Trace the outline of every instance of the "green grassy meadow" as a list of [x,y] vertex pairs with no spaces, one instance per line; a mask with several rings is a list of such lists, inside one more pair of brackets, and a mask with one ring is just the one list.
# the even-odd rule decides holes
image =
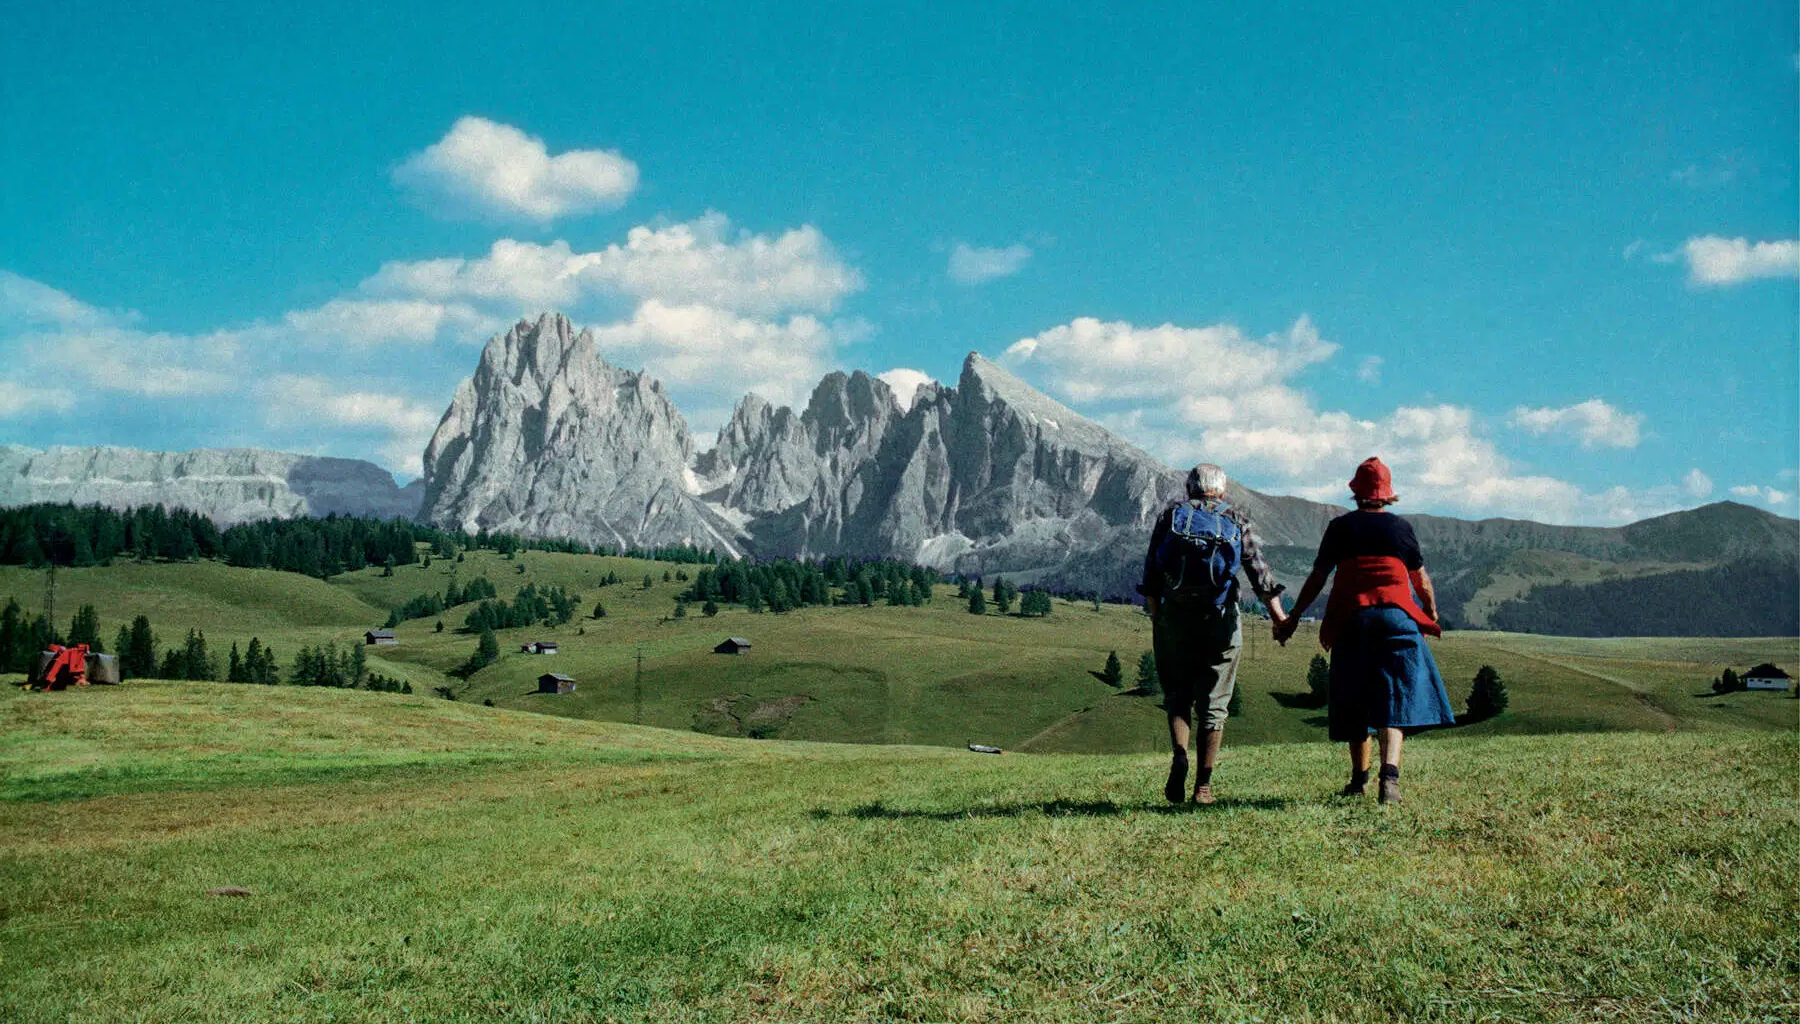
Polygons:
[[1342,755],[1324,742],[1228,746],[1213,808],[1169,808],[1160,801],[1161,756],[980,755],[942,748],[757,741],[535,715],[422,696],[154,681],[53,694],[0,694],[0,1020],[35,1022],[444,1021],[1788,1021],[1800,1013],[1800,888],[1791,883],[1800,824],[1794,732],[1754,729],[1538,736],[1452,734],[1409,747],[1402,806],[1336,798]]
[[[95,604],[107,639],[136,613],[148,615],[165,646],[200,628],[218,656],[254,637],[274,646],[284,670],[299,645],[353,644],[408,598],[485,575],[506,599],[527,583],[562,586],[582,595],[582,618],[558,627],[502,631],[500,660],[465,679],[454,674],[476,648],[476,636],[458,632],[468,607],[452,609],[440,617],[402,623],[397,646],[368,649],[370,669],[408,682],[422,695],[446,686],[464,703],[731,736],[951,746],[979,741],[1021,751],[1118,753],[1163,750],[1167,733],[1156,700],[1108,688],[1096,678],[1109,651],[1118,651],[1130,687],[1139,655],[1150,647],[1149,621],[1133,608],[1057,600],[1048,619],[970,615],[946,585],[925,608],[847,606],[758,614],[728,606],[712,619],[693,606],[684,620],[670,617],[684,582],[662,578],[685,567],[619,558],[526,551],[512,560],[478,549],[462,561],[362,570],[325,582],[287,573],[229,568],[216,563],[138,564],[57,572],[58,620],[64,623],[81,604]],[[1708,683],[1723,670],[1770,660],[1800,675],[1800,639],[1572,639],[1471,631],[1450,634],[1433,647],[1459,709],[1477,668],[1490,663],[1502,673],[1512,702],[1507,715],[1420,740],[1527,733],[1796,728],[1800,703],[1766,692],[1713,697]],[[1229,726],[1233,744],[1304,742],[1322,736],[1321,711],[1298,702],[1317,636],[1308,628],[1286,648],[1274,646],[1260,620],[1249,620],[1240,677],[1244,712]],[[45,572],[0,567],[0,590],[35,612],[43,606]],[[550,670],[578,680],[572,694],[538,695],[535,679]],[[711,648],[728,635],[749,638],[755,647],[744,656],[715,655]],[[532,639],[556,640],[562,652],[549,657],[519,652]],[[588,618],[596,602],[606,605],[606,618]],[[626,582],[600,586],[610,572]]]

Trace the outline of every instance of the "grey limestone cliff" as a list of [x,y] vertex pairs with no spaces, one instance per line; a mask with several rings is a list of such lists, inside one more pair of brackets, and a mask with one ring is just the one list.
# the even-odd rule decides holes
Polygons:
[[157,504],[196,511],[223,525],[268,518],[337,514],[410,519],[419,509],[420,490],[416,485],[400,488],[390,473],[366,461],[247,449],[204,449],[182,452],[159,452],[120,447],[52,447],[43,451],[19,446],[0,447],[0,505],[14,506],[37,503],[97,504],[118,509]]
[[487,343],[474,375],[459,387],[424,455],[424,519],[443,527],[573,539],[620,548],[688,543],[735,553],[735,530],[691,493],[688,468],[693,446],[687,425],[658,382],[641,373],[611,367],[598,356],[591,331],[579,331],[561,314],[545,314],[533,322],[522,320]]

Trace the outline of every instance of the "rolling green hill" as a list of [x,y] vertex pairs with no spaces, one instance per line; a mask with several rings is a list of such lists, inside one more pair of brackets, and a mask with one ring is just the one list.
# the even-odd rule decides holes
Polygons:
[[[1402,806],[1334,798],[1342,756],[1324,743],[1228,749],[1215,807],[1198,810],[1162,805],[1160,755],[988,757],[938,748],[757,742],[523,714],[418,696],[201,683],[139,685],[0,697],[0,1019],[19,1022],[356,1021],[524,1022],[838,1020],[1000,1021],[1786,1020],[1800,1010],[1800,892],[1782,868],[1800,835],[1790,771],[1800,750],[1792,732],[1507,736],[1454,735],[1410,748]],[[1562,642],[1522,654],[1588,666],[1649,653]]]
[[[1131,685],[1138,656],[1150,646],[1148,620],[1132,607],[1057,600],[1048,619],[970,615],[946,585],[925,608],[841,606],[756,615],[734,606],[709,619],[694,605],[685,619],[670,617],[685,583],[673,577],[694,567],[598,556],[525,551],[512,560],[478,549],[463,560],[342,574],[328,582],[294,574],[230,568],[215,562],[135,563],[57,571],[57,606],[64,621],[83,603],[96,605],[105,638],[136,614],[148,615],[165,644],[199,628],[217,656],[254,638],[274,647],[284,669],[301,645],[352,644],[409,598],[485,575],[506,599],[527,583],[562,586],[582,596],[582,617],[560,627],[502,630],[500,660],[464,678],[457,674],[476,648],[476,636],[457,632],[469,605],[434,617],[400,624],[398,646],[366,648],[370,670],[407,681],[419,695],[445,687],[464,703],[719,734],[771,738],[960,746],[973,741],[1032,751],[1148,752],[1167,744],[1157,699],[1113,690],[1095,678],[1109,651],[1118,651]],[[1704,640],[1645,647],[1484,632],[1452,632],[1434,646],[1458,707],[1481,664],[1498,668],[1513,701],[1506,715],[1457,730],[1470,735],[1601,730],[1792,728],[1800,704],[1766,692],[1714,698],[1707,684],[1724,669],[1765,661],[1800,670],[1800,640]],[[1244,713],[1230,724],[1232,744],[1315,740],[1323,735],[1321,712],[1297,700],[1317,644],[1308,630],[1286,648],[1276,647],[1255,621],[1240,673]],[[33,608],[42,606],[45,572],[0,567],[0,593]],[[578,680],[574,694],[538,694],[536,677],[553,670]],[[711,649],[726,636],[745,636],[755,645],[747,656],[716,655]],[[519,653],[533,639],[556,640],[562,653],[552,656]],[[588,618],[597,602],[606,605],[605,618]],[[601,587],[610,574],[627,582]]]

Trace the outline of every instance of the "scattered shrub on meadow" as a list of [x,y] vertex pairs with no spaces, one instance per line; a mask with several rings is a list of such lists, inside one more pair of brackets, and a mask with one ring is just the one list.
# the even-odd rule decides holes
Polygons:
[[1498,672],[1492,666],[1482,665],[1474,678],[1467,704],[1467,715],[1471,720],[1478,721],[1494,717],[1505,710],[1509,701],[1505,686]]
[[1159,676],[1153,651],[1146,650],[1140,657],[1137,672],[1137,689],[1145,695],[1156,695],[1162,692]]
[[1122,687],[1123,678],[1122,665],[1115,651],[1110,651],[1102,672],[1102,681],[1111,687],[1118,688]]

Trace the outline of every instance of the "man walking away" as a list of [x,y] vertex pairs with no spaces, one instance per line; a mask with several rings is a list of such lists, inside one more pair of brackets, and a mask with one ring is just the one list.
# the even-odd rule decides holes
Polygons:
[[1225,502],[1226,473],[1214,464],[1199,464],[1188,473],[1185,500],[1174,503],[1158,517],[1146,556],[1141,591],[1153,624],[1153,647],[1158,675],[1163,687],[1173,753],[1164,795],[1171,804],[1183,801],[1189,772],[1189,741],[1197,706],[1205,717],[1192,798],[1198,804],[1214,803],[1210,780],[1217,761],[1241,647],[1237,573],[1242,572],[1278,627],[1285,619],[1279,596],[1285,588],[1274,581],[1249,518]]

